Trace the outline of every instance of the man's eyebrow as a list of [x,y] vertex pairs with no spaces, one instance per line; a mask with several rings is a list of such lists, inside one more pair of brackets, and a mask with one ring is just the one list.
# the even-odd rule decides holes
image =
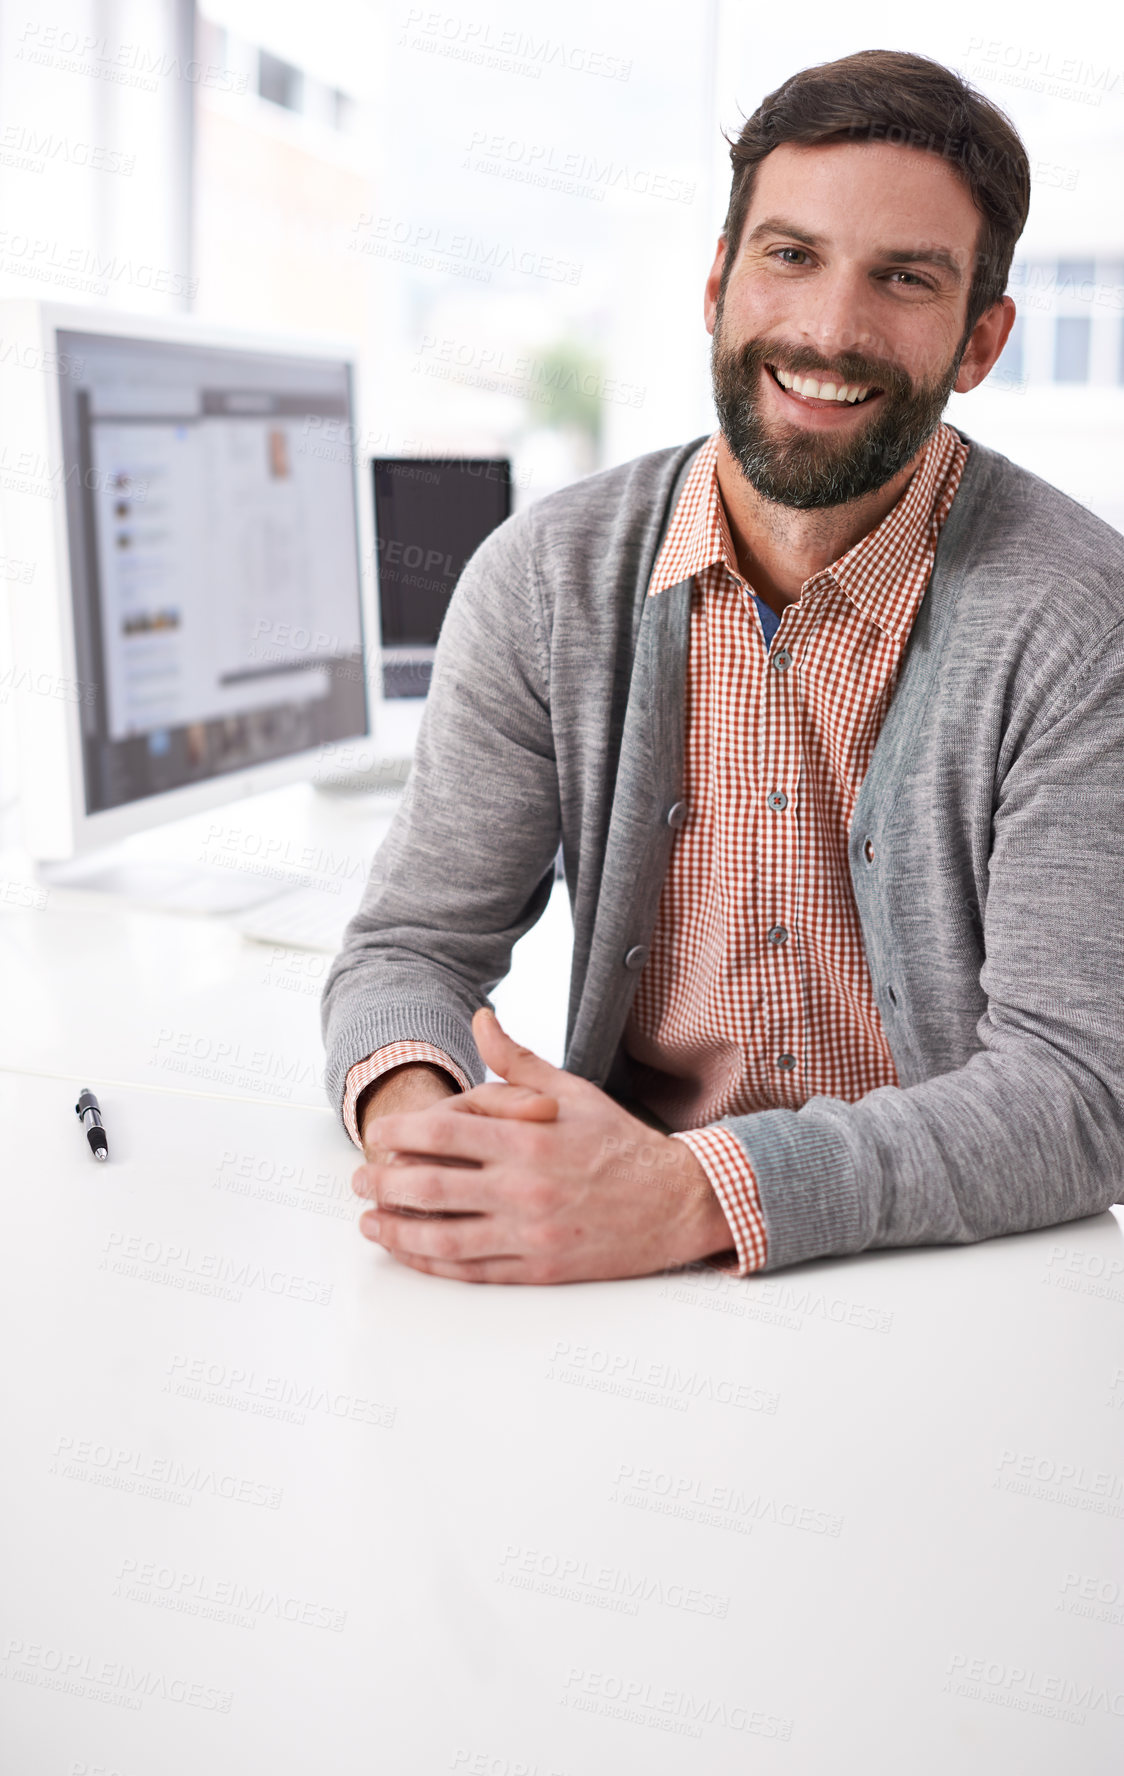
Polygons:
[[[961,270],[953,255],[944,248],[919,247],[915,249],[897,248],[876,249],[873,257],[896,264],[926,263],[946,270],[957,284],[961,282]],[[783,218],[771,217],[762,221],[744,238],[743,245],[749,245],[770,234],[785,235],[813,248],[824,244],[823,238],[808,234]]]

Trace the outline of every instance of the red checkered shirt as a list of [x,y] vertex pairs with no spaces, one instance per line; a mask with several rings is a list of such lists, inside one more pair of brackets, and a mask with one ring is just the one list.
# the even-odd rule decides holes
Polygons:
[[[689,472],[649,581],[649,597],[693,576],[686,696],[683,798],[689,815],[675,835],[652,938],[624,1035],[638,1099],[694,1151],[724,1209],[742,1275],[766,1264],[767,1240],[756,1181],[746,1153],[719,1119],[775,1108],[797,1109],[816,1094],[853,1100],[898,1080],[873,993],[848,866],[847,843],[854,804],[890,702],[908,636],[929,579],[939,535],[967,460],[968,446],[952,428],[940,424],[901,498],[873,531],[803,585],[767,646],[755,599],[739,571],[716,475],[718,433],[701,448]],[[428,1044],[397,1041],[350,1068],[345,1088],[344,1123],[358,1146],[355,1104],[365,1085],[404,1060],[432,1060],[468,1090],[470,1083],[452,1058]]]

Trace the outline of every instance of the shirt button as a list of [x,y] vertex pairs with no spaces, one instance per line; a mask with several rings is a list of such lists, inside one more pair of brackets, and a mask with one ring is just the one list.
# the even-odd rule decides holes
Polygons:
[[770,929],[767,934],[767,940],[770,944],[779,945],[783,944],[787,941],[788,933],[786,928],[782,925],[777,925]]
[[782,811],[787,808],[788,802],[787,796],[783,791],[775,790],[768,795],[767,800],[767,805],[772,809],[776,811]]
[[666,818],[668,826],[674,829],[680,828],[686,821],[688,814],[688,807],[685,801],[677,801],[669,810]]
[[626,968],[633,971],[639,970],[643,965],[647,957],[648,952],[646,946],[634,946],[626,954],[623,960]]
[[792,657],[787,649],[782,648],[772,655],[772,664],[775,670],[782,672],[786,670],[792,662]]
[[796,1058],[792,1054],[784,1053],[777,1057],[777,1067],[788,1071],[796,1066]]
[[874,848],[873,841],[868,837],[865,842],[863,848],[863,855],[868,863],[874,862]]

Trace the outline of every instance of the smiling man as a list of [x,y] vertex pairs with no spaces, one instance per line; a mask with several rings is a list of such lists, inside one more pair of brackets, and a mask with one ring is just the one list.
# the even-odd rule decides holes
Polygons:
[[[538,1283],[639,1275],[707,1258],[750,1272],[880,1246],[967,1242],[1094,1214],[1116,1200],[1124,1162],[1124,538],[1059,491],[941,421],[950,391],[976,388],[996,363],[1015,318],[1006,278],[1029,205],[1028,157],[1007,119],[939,63],[875,50],[798,73],[764,101],[733,144],[731,204],[704,295],[719,431],[584,479],[507,521],[470,560],[447,613],[410,785],[324,992],[329,1091],[366,1161],[355,1174],[363,1233],[413,1268],[463,1280]],[[564,1071],[512,1043],[483,1002],[546,903],[560,839],[576,933]]]

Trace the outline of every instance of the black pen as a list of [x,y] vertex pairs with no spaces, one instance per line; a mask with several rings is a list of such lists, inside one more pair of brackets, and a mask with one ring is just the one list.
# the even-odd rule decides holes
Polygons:
[[83,1088],[74,1110],[83,1123],[91,1150],[97,1160],[104,1161],[108,1158],[108,1144],[96,1096],[87,1088]]

